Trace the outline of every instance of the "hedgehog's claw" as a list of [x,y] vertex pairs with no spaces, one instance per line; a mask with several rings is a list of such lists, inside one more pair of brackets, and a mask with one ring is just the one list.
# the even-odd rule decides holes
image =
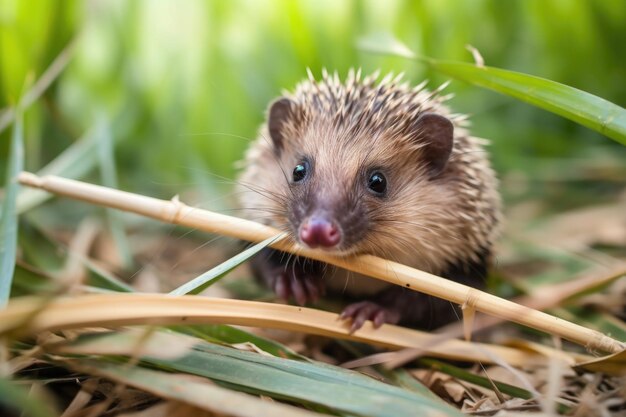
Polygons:
[[354,333],[356,330],[360,329],[367,320],[371,320],[375,328],[379,328],[383,323],[395,324],[399,322],[400,318],[400,313],[392,309],[383,306],[371,301],[363,301],[348,305],[341,314],[339,318],[342,320],[350,319],[352,322],[350,328],[350,333]]
[[279,273],[276,277],[274,282],[273,289],[276,295],[287,302],[290,297],[291,293],[288,277],[286,273]]
[[308,296],[302,279],[301,279],[294,274],[289,274],[291,275],[289,280],[291,287],[291,291],[294,299],[298,305],[303,306],[307,301]]
[[278,297],[286,301],[293,298],[297,304],[303,306],[308,303],[315,303],[319,298],[325,294],[325,288],[323,280],[316,276],[291,270],[280,272],[276,278],[275,277],[273,288]]

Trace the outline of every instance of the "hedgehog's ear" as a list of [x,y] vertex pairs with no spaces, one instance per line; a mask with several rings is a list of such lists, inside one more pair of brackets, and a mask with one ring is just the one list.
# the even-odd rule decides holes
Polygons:
[[280,153],[283,148],[285,139],[285,124],[289,119],[293,117],[293,113],[295,110],[295,104],[292,100],[283,97],[273,102],[269,108],[268,117],[268,130],[276,152]]
[[452,152],[454,136],[454,127],[451,121],[443,116],[432,113],[422,113],[412,125],[412,130],[415,140],[419,142],[422,146],[420,150],[425,161],[428,165],[430,177],[433,178],[442,173],[449,159]]

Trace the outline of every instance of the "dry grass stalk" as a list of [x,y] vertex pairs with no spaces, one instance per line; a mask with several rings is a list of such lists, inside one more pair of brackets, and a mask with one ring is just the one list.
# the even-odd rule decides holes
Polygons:
[[[136,294],[116,293],[112,294],[96,294],[57,298],[50,300],[32,297],[12,300],[6,309],[0,311],[0,334],[7,332],[18,332],[22,334],[33,334],[64,329],[92,327],[110,327],[149,324],[178,325],[215,323],[272,328],[316,334],[334,338],[340,338],[363,342],[393,349],[423,346],[425,355],[447,359],[489,363],[505,361],[513,366],[531,366],[545,363],[545,357],[525,350],[451,339],[443,340],[437,335],[387,324],[376,330],[369,321],[356,332],[351,334],[347,325],[338,319],[337,314],[314,309],[278,304],[228,299],[191,296],[174,296],[162,294]],[[566,355],[571,365],[591,359],[583,355]]]
[[[428,273],[370,255],[363,255],[343,258],[331,256],[321,251],[310,249],[284,241],[279,241],[272,245],[275,248],[325,262],[359,273],[370,276],[398,285],[435,296],[503,319],[521,324],[566,339],[584,346],[589,350],[614,353],[626,349],[626,344],[596,331],[498,297]],[[21,184],[46,190],[53,193],[99,205],[132,212],[166,222],[182,225],[209,232],[254,242],[259,242],[279,233],[276,229],[254,222],[187,206],[176,198],[167,201],[53,176],[40,177],[31,173],[23,172],[19,178]]]

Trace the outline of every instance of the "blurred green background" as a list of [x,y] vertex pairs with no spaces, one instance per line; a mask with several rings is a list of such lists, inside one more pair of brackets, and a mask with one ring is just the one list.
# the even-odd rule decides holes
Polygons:
[[[166,198],[191,188],[200,192],[187,203],[196,204],[228,194],[228,183],[221,178],[235,178],[234,166],[262,122],[267,103],[305,77],[307,66],[318,77],[323,67],[345,74],[350,67],[362,67],[365,73],[375,70],[403,72],[414,85],[427,78],[432,89],[448,79],[411,60],[372,54],[357,48],[358,39],[382,33],[392,34],[418,54],[449,60],[472,61],[466,45],[477,47],[488,65],[529,73],[567,84],[607,99],[623,107],[626,103],[626,1],[620,0],[399,1],[347,1],[325,0],[295,1],[205,1],[187,0],[133,1],[3,0],[0,5],[0,112],[16,104],[66,46],[73,42],[75,47],[69,65],[47,91],[25,112],[26,168],[36,172],[84,135],[111,136],[115,144],[115,168],[121,189]],[[568,208],[611,197],[624,188],[626,148],[574,123],[504,96],[455,81],[445,91],[454,92],[453,109],[472,114],[473,134],[492,139],[492,160],[502,180],[506,202],[515,203],[531,197],[553,202],[557,208]],[[11,128],[0,135],[0,175],[3,183]],[[101,182],[96,160],[87,180]]]

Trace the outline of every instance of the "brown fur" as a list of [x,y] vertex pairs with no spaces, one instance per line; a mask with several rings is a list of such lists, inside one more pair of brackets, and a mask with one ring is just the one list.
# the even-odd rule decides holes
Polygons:
[[[297,212],[304,204],[299,199],[316,198],[336,207],[338,213],[349,212],[355,205],[361,206],[357,221],[362,230],[345,232],[346,240],[335,252],[339,254],[369,253],[437,274],[442,273],[449,265],[478,260],[481,252],[490,251],[497,233],[500,216],[500,200],[496,189],[497,183],[483,147],[487,141],[469,136],[464,127],[465,116],[452,113],[443,103],[447,98],[425,90],[422,85],[412,88],[388,76],[376,85],[376,74],[361,80],[359,74],[351,71],[345,83],[341,83],[337,75],[324,74],[323,80],[317,81],[309,74],[309,80],[300,83],[294,93],[286,95],[295,105],[283,126],[284,148],[280,153],[274,148],[266,126],[262,127],[260,135],[247,152],[241,177],[240,200],[247,217],[288,231],[297,237]],[[443,172],[432,180],[427,174],[421,152],[428,144],[407,140],[411,121],[427,111],[447,117],[454,125],[454,144],[451,156]],[[355,181],[360,181],[363,170],[373,166],[385,168],[388,174],[389,194],[382,200],[366,194],[353,195]],[[315,165],[309,189],[315,196],[293,193],[288,185],[293,168],[304,155],[314,155]],[[340,287],[346,283],[341,278],[335,285]]]

